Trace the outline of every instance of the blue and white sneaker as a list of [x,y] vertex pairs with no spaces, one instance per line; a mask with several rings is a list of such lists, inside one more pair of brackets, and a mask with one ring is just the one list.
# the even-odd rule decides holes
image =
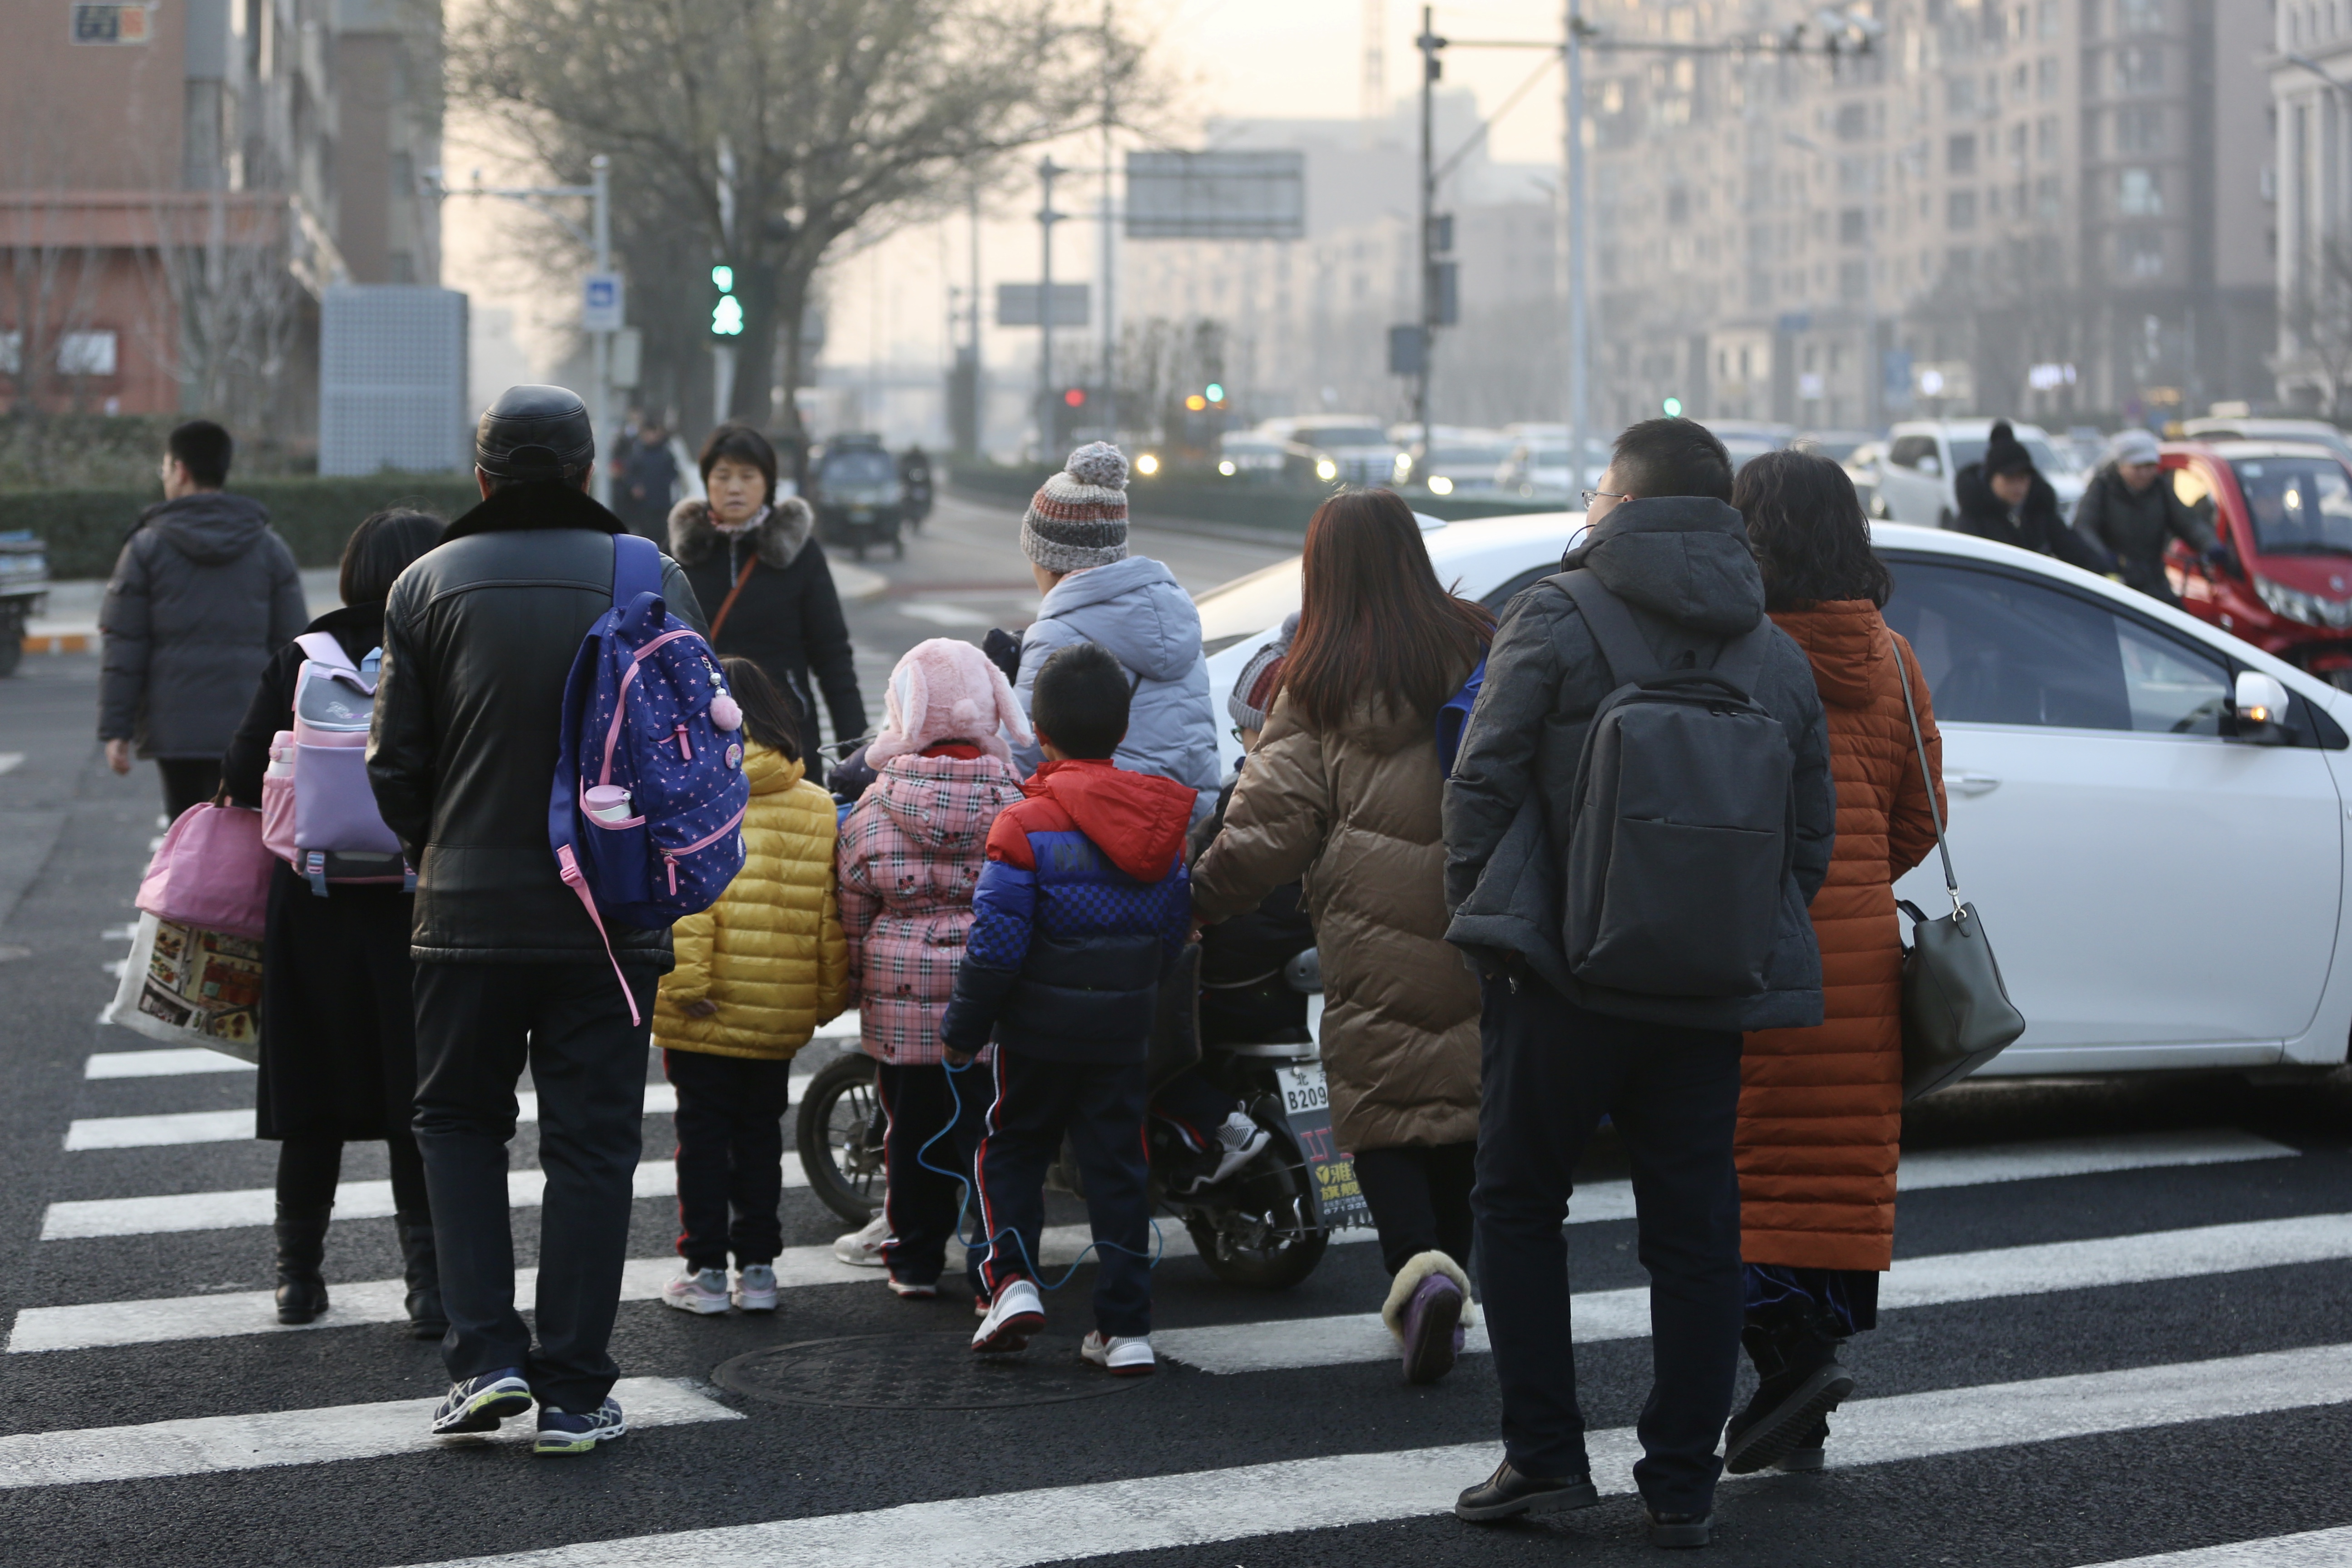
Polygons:
[[520,1367],[509,1367],[456,1383],[434,1414],[430,1431],[435,1436],[491,1432],[497,1430],[503,1419],[526,1414],[535,1401]]
[[541,1405],[533,1452],[541,1455],[580,1454],[591,1451],[600,1444],[625,1436],[627,1429],[620,1405],[608,1395],[596,1412],[579,1415],[564,1412],[551,1405]]

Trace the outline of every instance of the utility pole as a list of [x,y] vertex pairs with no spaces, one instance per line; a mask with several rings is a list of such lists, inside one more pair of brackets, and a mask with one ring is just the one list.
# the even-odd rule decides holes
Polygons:
[[1584,24],[1580,0],[1568,0],[1564,20],[1566,200],[1568,229],[1569,404],[1570,490],[1582,489],[1589,434],[1589,325],[1587,316],[1587,279],[1588,225],[1584,137],[1583,70]]
[[1101,126],[1102,170],[1099,207],[1102,332],[1099,393],[1105,438],[1116,444],[1118,438],[1116,359],[1118,323],[1115,273],[1115,247],[1112,160],[1114,130],[1112,0],[1104,0],[1102,10],[1103,92]]
[[1423,459],[1425,464],[1432,448],[1430,384],[1439,305],[1436,284],[1433,238],[1435,184],[1433,149],[1433,88],[1442,71],[1439,52],[1447,41],[1433,33],[1433,7],[1423,5],[1423,27],[1415,41],[1423,63],[1421,96],[1421,162],[1419,233],[1421,351],[1415,385],[1414,418],[1420,428]]
[[[736,162],[729,140],[722,136],[718,142],[716,198],[720,218],[721,241],[727,261],[740,266],[740,258],[736,255]],[[732,388],[736,378],[738,348],[733,342],[713,345],[714,391],[714,422],[723,424],[730,420]],[[793,397],[796,389],[786,388],[786,398]],[[797,333],[801,324],[795,321],[789,327]]]
[[1041,458],[1050,460],[1058,435],[1057,398],[1055,392],[1053,368],[1054,292],[1053,282],[1053,225],[1064,216],[1054,210],[1053,193],[1055,178],[1065,171],[1048,155],[1038,163],[1043,202],[1037,216],[1041,232],[1041,278],[1038,300],[1041,338],[1038,397]]

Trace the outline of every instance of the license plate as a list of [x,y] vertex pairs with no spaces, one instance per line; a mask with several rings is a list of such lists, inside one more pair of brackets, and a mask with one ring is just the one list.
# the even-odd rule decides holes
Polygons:
[[1331,1123],[1328,1079],[1319,1062],[1286,1064],[1276,1069],[1276,1089],[1283,1100],[1286,1119],[1305,1160],[1311,1191],[1321,1225],[1328,1229],[1371,1224],[1370,1211],[1354,1173],[1351,1159],[1339,1148]]
[[1329,1100],[1326,1073],[1319,1062],[1283,1067],[1277,1069],[1276,1078],[1283,1098],[1286,1113],[1294,1118],[1305,1113],[1328,1112]]

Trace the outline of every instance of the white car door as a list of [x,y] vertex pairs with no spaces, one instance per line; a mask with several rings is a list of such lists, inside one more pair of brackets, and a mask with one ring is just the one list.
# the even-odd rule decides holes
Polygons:
[[[1940,498],[1940,462],[1934,436],[1916,434],[1896,436],[1882,466],[1880,487],[1887,516],[1895,521],[1923,526],[1937,526]],[[1935,474],[1923,474],[1918,468],[1923,459],[1933,461],[1938,471]]]
[[[1977,904],[2028,1031],[1989,1071],[2017,1073],[2266,1063],[2311,1024],[2331,964],[2341,890],[2343,804],[2316,746],[2244,743],[2221,735],[2232,673],[2220,648],[2019,570],[1890,552],[1896,587],[1886,618],[1914,647],[1933,694],[1950,805],[1949,839],[1963,897]],[[1934,856],[1899,883],[1899,892],[1932,915],[1950,910]]]

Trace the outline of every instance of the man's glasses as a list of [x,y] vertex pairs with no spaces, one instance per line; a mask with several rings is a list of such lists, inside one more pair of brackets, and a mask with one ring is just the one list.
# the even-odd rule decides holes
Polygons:
[[1595,499],[1626,499],[1622,492],[1612,492],[1597,489],[1584,489],[1580,492],[1582,500],[1584,510],[1590,510]]

